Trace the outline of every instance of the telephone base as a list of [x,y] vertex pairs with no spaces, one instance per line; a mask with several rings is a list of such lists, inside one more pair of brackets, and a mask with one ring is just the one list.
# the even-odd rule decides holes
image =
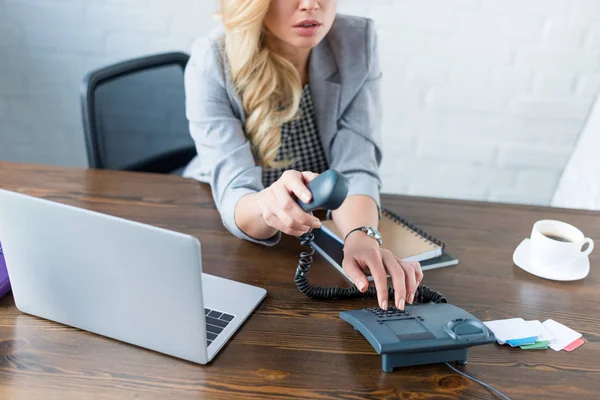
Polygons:
[[394,368],[404,367],[418,365],[430,364],[456,361],[460,364],[466,364],[467,360],[467,349],[456,349],[452,350],[442,350],[427,352],[409,353],[386,353],[382,354],[382,370],[385,372],[393,372]]
[[496,339],[493,333],[473,315],[458,307],[447,303],[408,304],[403,311],[390,306],[386,311],[379,308],[370,308],[340,312],[340,317],[364,336],[382,358],[382,369],[386,372],[391,372],[398,367],[449,362],[457,362],[464,365],[467,361],[467,352],[470,347],[494,343]]

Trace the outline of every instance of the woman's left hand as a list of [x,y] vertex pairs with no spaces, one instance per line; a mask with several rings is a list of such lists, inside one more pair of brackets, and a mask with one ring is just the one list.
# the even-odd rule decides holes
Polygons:
[[389,301],[393,300],[388,298],[388,288],[387,273],[391,278],[395,294],[394,303],[398,309],[403,310],[405,303],[412,304],[416,290],[423,278],[423,273],[419,263],[402,261],[395,256],[390,250],[383,248],[372,238],[361,232],[355,232],[348,236],[344,246],[343,270],[350,277],[361,292],[365,292],[368,287],[368,281],[364,271],[369,270],[372,276],[376,287],[379,306],[383,309],[387,309]]

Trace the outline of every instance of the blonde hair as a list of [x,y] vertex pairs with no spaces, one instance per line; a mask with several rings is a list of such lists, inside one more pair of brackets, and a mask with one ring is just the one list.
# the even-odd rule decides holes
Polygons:
[[298,72],[292,63],[268,49],[264,42],[264,19],[269,9],[271,0],[221,0],[220,16],[225,27],[225,50],[233,82],[240,96],[246,115],[245,130],[248,137],[261,165],[269,167],[280,167],[289,164],[289,160],[275,161],[281,144],[280,125],[295,118],[298,111],[302,90],[302,86]]

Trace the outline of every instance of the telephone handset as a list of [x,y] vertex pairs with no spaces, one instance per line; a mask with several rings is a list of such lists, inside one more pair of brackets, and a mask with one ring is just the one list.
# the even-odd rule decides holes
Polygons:
[[[354,286],[345,288],[339,287],[317,287],[309,283],[307,276],[312,263],[315,250],[311,245],[314,238],[314,234],[311,229],[300,237],[301,243],[308,250],[301,252],[294,280],[302,293],[309,297],[316,299],[331,299],[350,298],[366,296],[371,297],[377,297],[376,287],[371,286],[363,294]],[[346,177],[331,169],[324,172],[306,185],[313,195],[310,203],[305,203],[296,198],[295,200],[305,212],[311,212],[318,209],[334,210],[340,207],[347,195],[349,182]],[[416,291],[413,303],[447,303],[446,299],[440,293],[421,284]],[[388,297],[393,299],[394,289],[388,286]]]

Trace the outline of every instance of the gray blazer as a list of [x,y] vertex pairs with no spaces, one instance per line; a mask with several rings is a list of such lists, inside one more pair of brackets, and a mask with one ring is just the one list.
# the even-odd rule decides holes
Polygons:
[[[309,83],[315,109],[320,137],[329,166],[349,179],[349,195],[358,194],[371,196],[380,207],[380,182],[379,169],[382,156],[380,139],[381,115],[380,89],[381,75],[376,33],[371,19],[338,14],[332,27],[323,41],[311,51],[309,71]],[[211,185],[214,200],[225,227],[237,237],[266,245],[274,245],[281,239],[281,232],[266,240],[256,240],[240,230],[234,219],[234,209],[241,196],[263,190],[261,169],[256,163],[251,147],[243,128],[245,118],[243,106],[228,74],[222,39],[225,31],[219,28],[205,38],[197,39],[192,46],[191,57],[185,72],[186,110],[190,132],[197,148],[198,155],[187,167],[183,175]]]

